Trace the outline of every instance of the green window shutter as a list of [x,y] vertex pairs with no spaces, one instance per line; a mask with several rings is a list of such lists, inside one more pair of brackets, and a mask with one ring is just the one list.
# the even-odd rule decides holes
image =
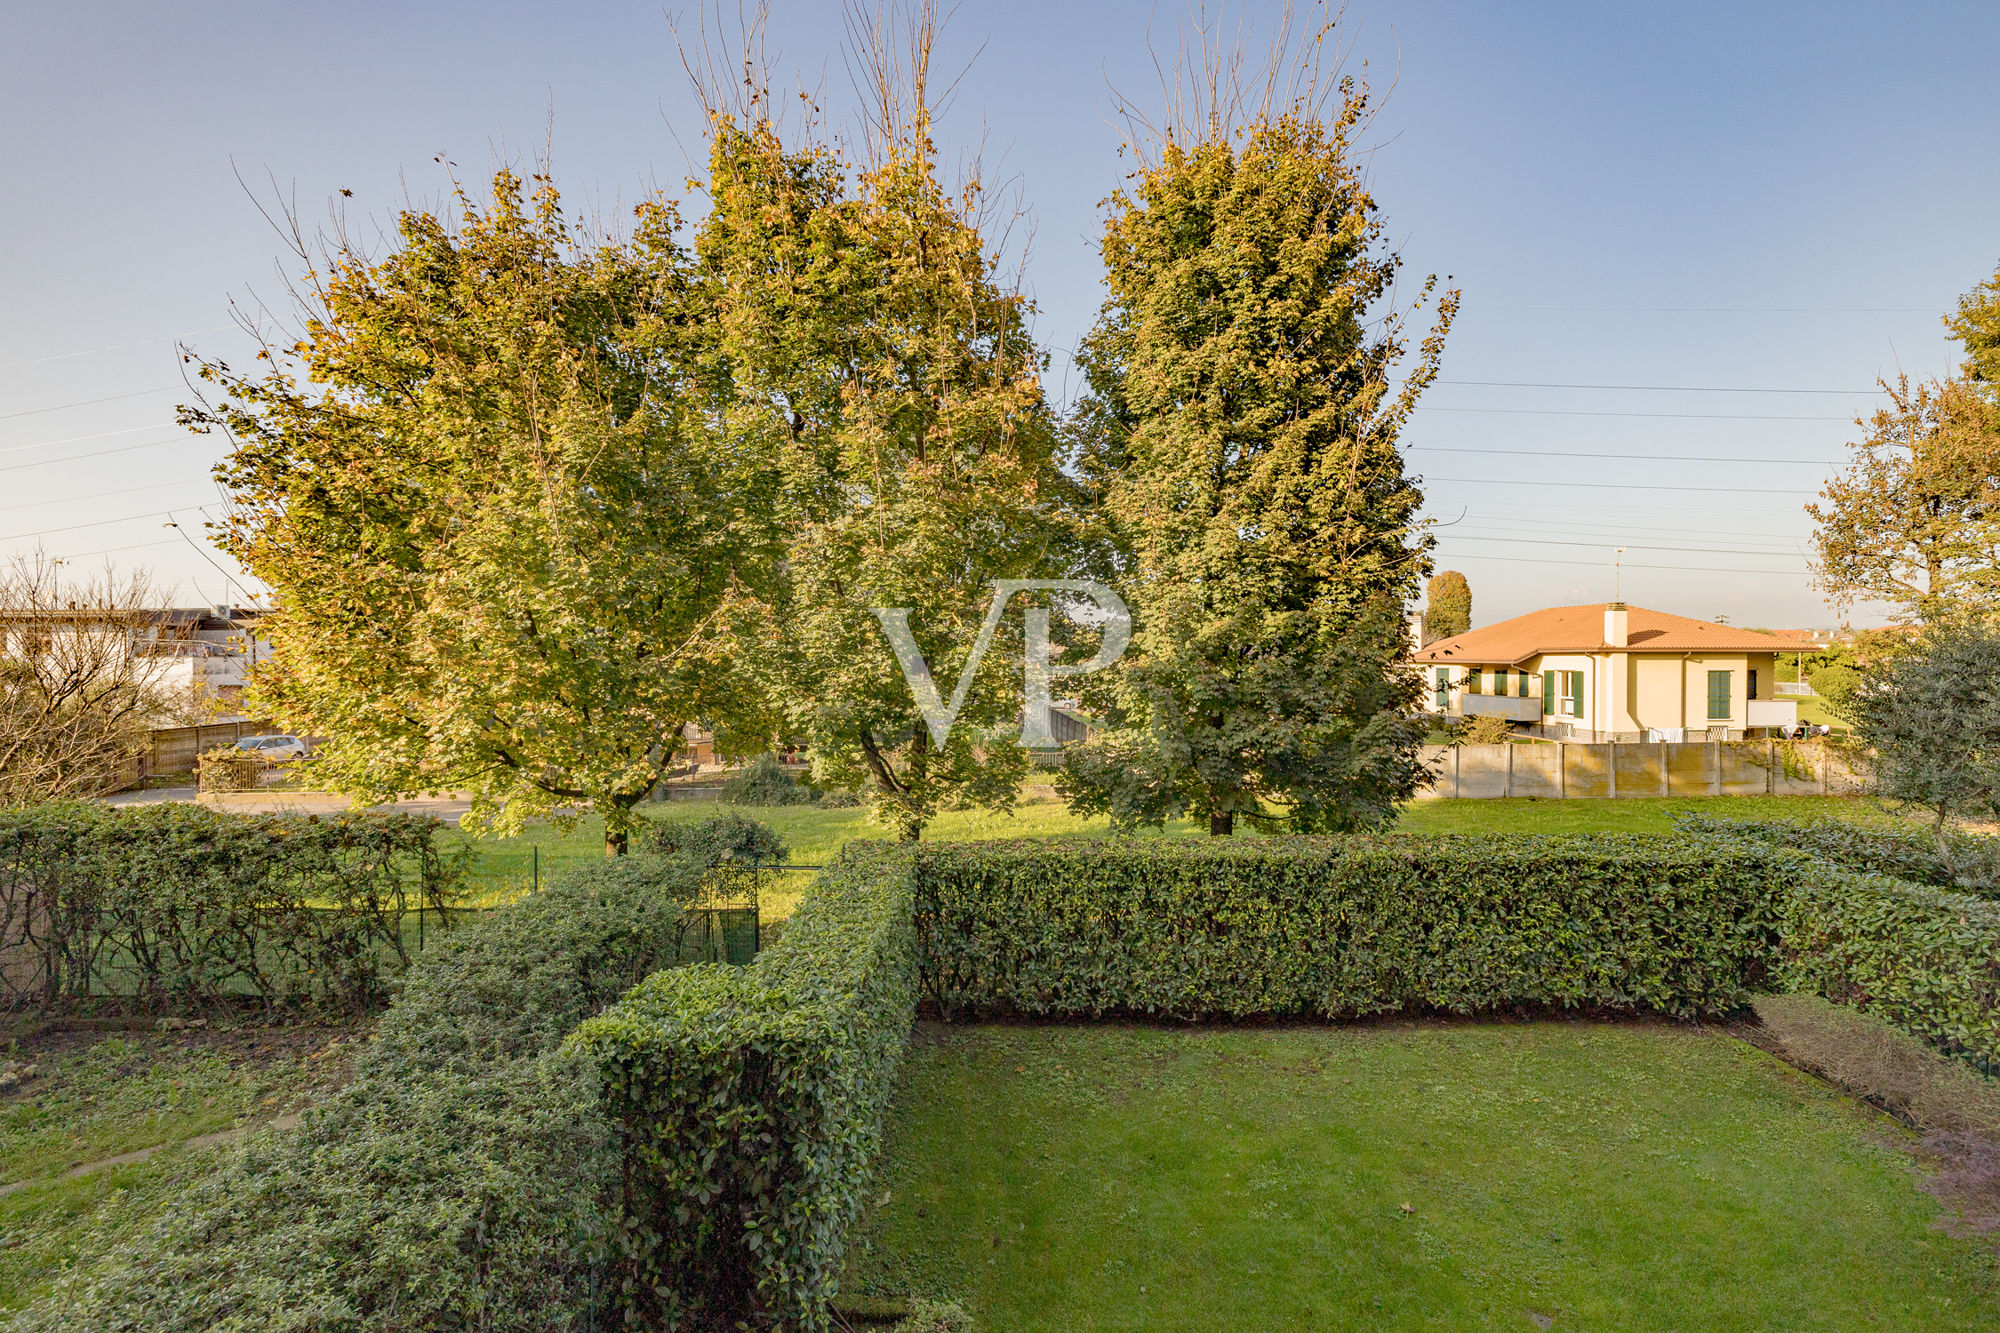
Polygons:
[[1555,677],[1555,672],[1544,671],[1542,681],[1542,713],[1545,717],[1553,714],[1556,694]]
[[1707,715],[1710,720],[1728,720],[1731,715],[1731,683],[1732,673],[1728,671],[1709,671],[1708,676],[1708,698]]
[[1440,710],[1448,709],[1449,699],[1449,669],[1445,667],[1440,667],[1435,670],[1434,682],[1435,692],[1435,706]]
[[1569,715],[1579,719],[1583,717],[1583,671],[1571,671],[1564,674],[1568,677],[1568,693],[1567,702]]

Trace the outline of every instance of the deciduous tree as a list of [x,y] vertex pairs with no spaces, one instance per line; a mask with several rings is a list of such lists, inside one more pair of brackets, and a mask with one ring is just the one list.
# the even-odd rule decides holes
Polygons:
[[1958,611],[2000,604],[2000,407],[1964,379],[1912,383],[1904,377],[1882,384],[1891,401],[1868,420],[1847,468],[1832,478],[1807,510],[1817,523],[1811,566],[1817,585],[1841,605],[1872,599],[1892,603],[1910,620],[1925,621]]
[[508,833],[530,818],[590,809],[604,815],[608,852],[623,851],[638,803],[671,769],[688,722],[765,738],[768,728],[725,652],[734,602],[752,595],[768,563],[768,459],[726,427],[703,369],[710,324],[668,201],[642,203],[629,241],[578,242],[546,177],[528,198],[518,177],[503,170],[483,206],[460,191],[457,219],[409,209],[386,258],[297,248],[313,274],[304,335],[260,353],[261,374],[205,362],[200,373],[223,390],[217,402],[185,411],[196,429],[226,429],[236,448],[218,473],[237,503],[221,542],[277,596],[269,627],[277,653],[255,682],[262,704],[327,738],[318,772],[337,789],[366,802],[446,787],[472,791],[474,819]]
[[1382,245],[1382,225],[1353,143],[1368,114],[1367,90],[1350,78],[1335,82],[1316,64],[1332,33],[1322,29],[1296,64],[1275,56],[1260,102],[1233,83],[1229,59],[1185,73],[1177,112],[1163,128],[1135,123],[1132,187],[1113,195],[1101,249],[1110,296],[1082,354],[1104,429],[1089,468],[1122,551],[1117,585],[1136,617],[1132,646],[1103,687],[1109,728],[1070,756],[1061,782],[1075,810],[1108,813],[1124,827],[1190,813],[1226,835],[1238,817],[1289,831],[1342,830],[1384,822],[1422,780],[1414,676],[1397,665],[1406,652],[1404,616],[1424,574],[1427,540],[1417,531],[1418,485],[1404,470],[1397,437],[1436,368],[1458,297],[1450,293],[1399,387],[1390,378],[1407,349],[1405,316],[1387,308],[1401,260]]
[[1464,633],[1470,628],[1472,599],[1468,581],[1460,571],[1446,570],[1433,575],[1429,581],[1426,593],[1427,607],[1423,624],[1425,641],[1449,638]]
[[1964,346],[1966,353],[1964,372],[1967,378],[1983,386],[1990,392],[2000,387],[2000,269],[1994,274],[1962,297],[1954,314],[1946,316],[1944,322],[1948,332]]

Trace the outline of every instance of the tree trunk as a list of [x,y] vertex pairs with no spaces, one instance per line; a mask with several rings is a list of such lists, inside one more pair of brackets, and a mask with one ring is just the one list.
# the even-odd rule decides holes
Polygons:
[[1209,817],[1209,832],[1211,837],[1233,836],[1234,813],[1212,811]]
[[614,833],[607,829],[604,845],[606,857],[615,857],[627,855],[629,847],[629,833],[622,831]]

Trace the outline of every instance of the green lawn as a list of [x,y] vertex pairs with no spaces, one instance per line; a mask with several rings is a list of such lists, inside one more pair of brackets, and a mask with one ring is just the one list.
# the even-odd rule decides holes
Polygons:
[[[1893,824],[1893,819],[1862,800],[1834,797],[1727,797],[1713,798],[1606,800],[1430,800],[1414,803],[1401,815],[1398,832],[1667,832],[1677,814],[1694,810],[1730,818],[1849,819]],[[521,836],[506,839],[478,838],[447,829],[448,838],[467,838],[476,850],[475,891],[491,901],[503,901],[530,886],[537,847],[543,878],[564,866],[603,856],[602,820],[586,816],[567,834],[550,825],[537,825]],[[712,802],[675,802],[644,807],[642,813],[653,820],[698,820],[731,810],[770,823],[788,843],[794,864],[817,865],[828,861],[849,839],[889,837],[889,831],[870,822],[865,808],[735,807]],[[1011,817],[978,810],[942,812],[924,833],[932,841],[972,841],[1024,837],[1110,837],[1108,820],[1077,818],[1042,788]],[[802,874],[785,880],[776,899],[779,908],[811,878]],[[1206,835],[1203,828],[1187,820],[1170,824],[1163,836]],[[1138,836],[1162,836],[1148,829]]]
[[1891,1123],[1718,1031],[1668,1025],[1536,1022],[1217,1030],[1114,1026],[924,1026],[891,1121],[880,1200],[862,1231],[845,1286],[850,1297],[949,1294],[967,1304],[979,1328],[1018,1333],[1526,1329],[1629,1330],[1993,1330],[2000,1322],[1993,1245],[1947,1238]]

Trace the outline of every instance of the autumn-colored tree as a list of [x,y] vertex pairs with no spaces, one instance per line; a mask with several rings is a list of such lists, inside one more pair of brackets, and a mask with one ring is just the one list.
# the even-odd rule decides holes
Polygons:
[[1315,63],[1331,32],[1323,28],[1296,64],[1276,55],[1260,106],[1239,95],[1228,62],[1186,72],[1178,112],[1163,129],[1135,123],[1132,187],[1113,196],[1101,248],[1111,295],[1082,352],[1103,430],[1087,467],[1122,550],[1117,586],[1136,617],[1131,649],[1100,686],[1109,727],[1069,753],[1061,782],[1074,810],[1107,813],[1122,827],[1191,814],[1227,835],[1238,817],[1289,831],[1343,830],[1385,822],[1425,777],[1416,753],[1425,729],[1412,718],[1417,680],[1398,665],[1406,652],[1404,611],[1420,585],[1428,542],[1416,527],[1421,493],[1404,470],[1397,437],[1436,368],[1458,297],[1452,292],[1399,387],[1390,378],[1407,347],[1403,315],[1384,308],[1401,261],[1389,249],[1352,143],[1368,112],[1367,91],[1353,79],[1330,80]]
[[1448,638],[1464,633],[1470,628],[1472,600],[1468,581],[1460,571],[1446,570],[1433,575],[1426,586],[1427,608],[1423,623],[1424,638],[1426,642]]
[[784,485],[776,517],[785,549],[785,582],[771,602],[766,640],[753,659],[793,734],[807,741],[817,782],[866,790],[878,818],[912,840],[939,809],[967,805],[1011,809],[1027,760],[1016,744],[1021,696],[1019,619],[1004,622],[943,745],[932,734],[875,611],[899,607],[945,698],[970,656],[999,579],[1064,574],[1068,483],[1039,380],[1044,360],[1026,332],[1027,301],[1001,278],[978,224],[983,197],[975,173],[949,193],[940,180],[927,83],[935,16],[927,5],[914,12],[907,31],[863,27],[857,55],[874,100],[859,168],[814,139],[810,118],[788,144],[754,75],[740,99],[712,83],[711,211],[697,246],[716,291],[724,359],[738,389],[735,411],[746,433],[772,441]]
[[277,652],[253,685],[262,706],[327,738],[317,774],[361,802],[450,787],[470,790],[475,820],[509,833],[529,818],[593,810],[605,817],[607,852],[623,851],[639,803],[671,769],[687,723],[769,734],[725,653],[733,600],[755,589],[769,563],[767,463],[759,447],[728,432],[702,370],[710,327],[670,203],[646,201],[627,243],[577,243],[546,177],[530,199],[516,175],[501,171],[484,206],[459,192],[459,218],[404,211],[395,248],[378,261],[338,246],[323,256],[300,243],[298,257],[323,278],[305,294],[306,331],[292,344],[266,347],[261,374],[206,362],[200,373],[223,390],[216,402],[183,411],[192,427],[228,431],[236,449],[218,473],[236,502],[221,543],[276,593],[268,627]]
[[1962,344],[1966,352],[1965,377],[1991,390],[2000,387],[2000,269],[1995,274],[1961,297],[1956,313],[1945,317],[1944,323],[1950,334]]
[[1811,564],[1816,584],[1841,605],[1872,599],[1892,603],[1910,620],[1929,621],[1944,613],[2000,606],[2000,407],[1965,379],[1912,383],[1905,377],[1882,385],[1891,400],[1868,420],[1848,466],[1821,489],[1821,501],[1806,507],[1818,525]]

